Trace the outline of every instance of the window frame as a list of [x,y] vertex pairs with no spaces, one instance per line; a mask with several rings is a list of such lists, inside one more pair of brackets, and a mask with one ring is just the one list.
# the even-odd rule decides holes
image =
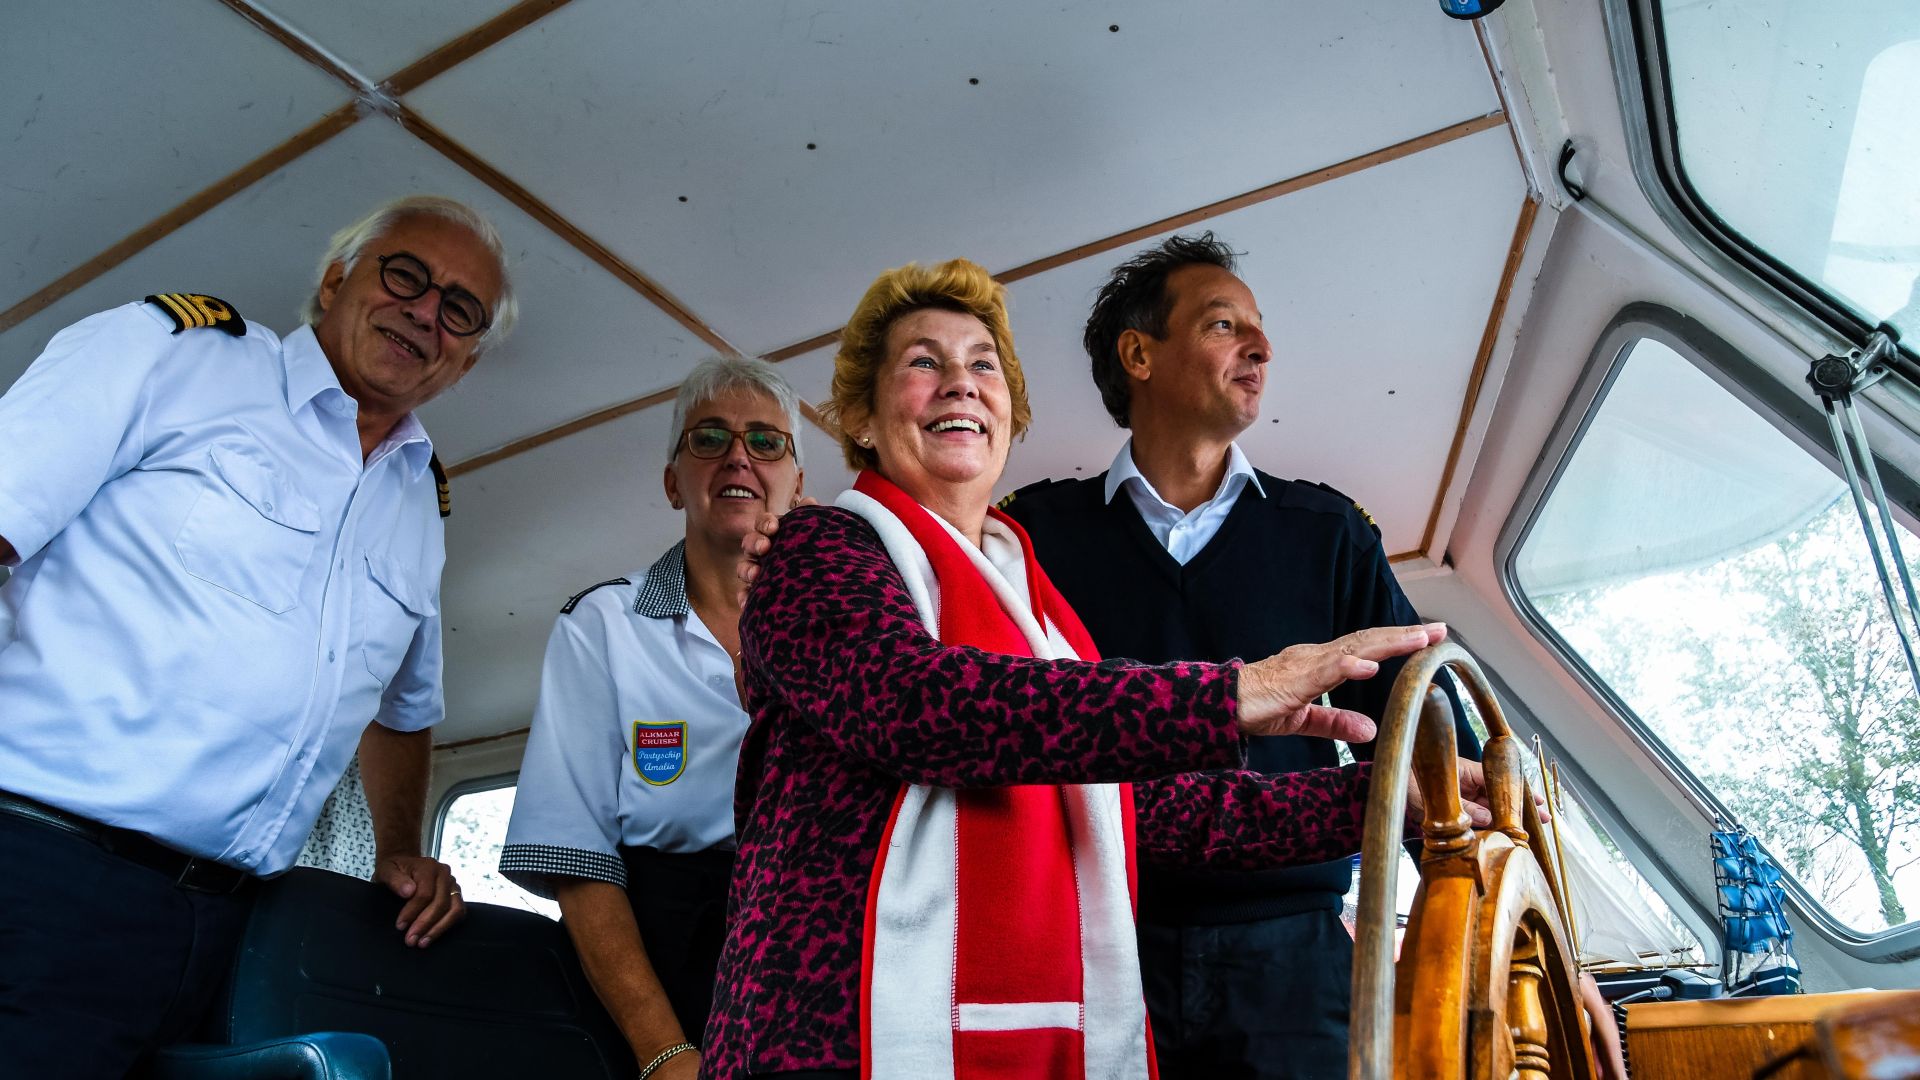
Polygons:
[[516,770],[467,779],[450,786],[442,795],[435,809],[431,841],[433,858],[439,860],[442,845],[445,821],[455,801],[462,797],[506,787],[516,787],[520,770]]
[[[1536,641],[1555,657],[1567,674],[1608,714],[1696,808],[1709,828],[1715,813],[1730,821],[1739,820],[1538,611],[1517,580],[1518,554],[1558,485],[1635,342],[1648,338],[1667,346],[1805,450],[1838,478],[1841,469],[1826,439],[1826,421],[1816,405],[1763,372],[1759,366],[1699,322],[1660,305],[1636,302],[1623,309],[1599,335],[1573,394],[1569,398],[1499,536],[1494,553],[1497,576],[1510,607]],[[1866,935],[1840,924],[1793,874],[1784,877],[1795,928],[1813,932],[1852,957],[1875,963],[1896,963],[1920,955],[1920,915],[1899,926]],[[1691,880],[1698,874],[1681,874],[1645,848],[1604,795],[1592,808],[1605,804],[1605,822],[1624,851],[1631,842],[1636,863],[1643,856],[1669,881]],[[1908,529],[1914,526],[1920,491],[1913,481],[1876,455],[1890,501]],[[1591,795],[1604,791],[1575,762],[1573,774],[1582,791]],[[1709,914],[1712,953],[1724,951],[1716,914]],[[1690,913],[1705,913],[1702,899],[1684,889]],[[1550,746],[1552,734],[1533,724]],[[1572,761],[1562,754],[1563,770]]]
[[1559,762],[1560,774],[1576,799],[1634,865],[1635,869],[1699,943],[1704,963],[1719,967],[1724,962],[1724,943],[1716,910],[1676,883],[1683,878],[1667,860],[1642,843],[1604,787],[1537,718],[1525,703],[1457,629],[1450,626],[1448,636],[1473,656],[1490,685],[1515,736],[1537,736],[1548,759]]
[[[1628,152],[1637,183],[1658,216],[1690,250],[1742,291],[1800,324],[1812,323],[1838,352],[1863,347],[1877,326],[1869,324],[1835,296],[1750,241],[1712,210],[1694,187],[1680,159],[1677,126],[1669,84],[1665,32],[1658,0],[1601,0]],[[1920,386],[1920,355],[1914,342],[1897,343],[1895,368],[1909,384]]]

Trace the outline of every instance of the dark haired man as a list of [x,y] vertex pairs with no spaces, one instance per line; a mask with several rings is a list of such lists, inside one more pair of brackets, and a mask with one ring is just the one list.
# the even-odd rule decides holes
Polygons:
[[[1118,266],[1095,302],[1084,333],[1095,382],[1112,417],[1133,435],[1101,477],[1031,484],[1002,504],[1031,534],[1036,556],[1089,629],[1103,655],[1156,662],[1266,656],[1294,644],[1328,640],[1358,629],[1420,621],[1392,577],[1376,528],[1354,501],[1323,485],[1279,479],[1253,468],[1235,441],[1257,418],[1272,354],[1254,295],[1235,274],[1235,254],[1210,233],[1173,237]],[[1338,915],[1352,872],[1342,860],[1315,866],[1239,875],[1143,866],[1140,879],[1139,949],[1162,1077],[1345,1077],[1352,943]],[[1252,740],[1248,766],[1273,774],[1334,765],[1337,747],[1323,738],[1273,737]],[[1388,662],[1376,677],[1337,689],[1334,704],[1379,718],[1401,662]],[[1458,733],[1464,752],[1478,745],[1462,719]]]

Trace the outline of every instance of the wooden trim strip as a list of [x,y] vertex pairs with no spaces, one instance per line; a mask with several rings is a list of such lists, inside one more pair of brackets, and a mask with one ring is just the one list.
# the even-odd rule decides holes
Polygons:
[[[1102,253],[1353,174],[1505,124],[1508,119],[1503,111],[1495,111],[1309,172],[1304,173],[1009,269],[994,276],[1005,285]],[[770,352],[765,358],[776,363],[838,341],[838,329]]]
[[524,0],[484,23],[454,38],[383,80],[380,89],[394,98],[408,93],[567,4],[570,0]]
[[[1165,232],[1327,182],[1505,124],[1505,113],[1494,112],[1232,197],[1008,270],[996,276],[1002,283],[1012,282]],[[592,426],[624,416],[671,396],[674,391],[663,391],[606,409],[449,467],[450,476],[488,465]],[[837,342],[838,329],[769,352],[765,358],[777,363]],[[808,416],[824,431],[828,429],[813,415]],[[1483,359],[1475,383],[1485,368]]]
[[839,438],[838,434],[828,423],[817,407],[801,398],[798,405],[804,418],[831,440],[837,443]]
[[1397,565],[1426,558],[1425,551],[1410,551],[1388,556],[1389,565]]
[[771,362],[778,363],[838,342],[840,330],[836,329],[790,345],[766,354],[764,358]]
[[1404,158],[1505,124],[1505,113],[1496,111],[1303,174],[1289,178],[1051,256],[1034,261],[996,275],[998,281],[1008,284],[1102,253],[1143,241],[1161,233],[1172,231]]
[[[680,389],[676,385],[598,411],[447,467],[446,471],[450,479],[553,442],[584,430],[610,422],[673,399]],[[802,400],[799,405],[803,416],[823,432],[833,437],[815,406]]]
[[1541,202],[1530,193],[1520,209],[1499,283],[1476,355],[1456,429],[1418,551],[1439,562],[1431,550],[1447,495],[1458,467],[1470,424],[1478,403],[1521,263]]
[[529,451],[587,429],[604,424],[674,398],[679,388],[675,385],[595,412],[490,451],[448,466],[446,471],[450,479],[497,462]]
[[735,348],[639,270],[631,266],[517,183],[402,104],[397,106],[393,117],[401,126],[478,179],[638,293],[708,345],[722,352],[737,352]]
[[359,118],[358,105],[350,103],[321,118],[291,139],[211,185],[0,314],[0,333],[7,331],[207,212],[207,211],[352,126]]
[[306,39],[293,32],[284,24],[247,0],[220,0],[224,5],[303,60],[324,72],[357,95],[364,94],[368,88],[365,78],[345,68]]

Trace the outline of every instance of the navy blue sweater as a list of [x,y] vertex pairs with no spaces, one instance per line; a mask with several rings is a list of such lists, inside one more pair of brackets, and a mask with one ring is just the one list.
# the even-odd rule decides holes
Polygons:
[[[1295,644],[1323,642],[1359,629],[1421,622],[1392,575],[1377,531],[1352,500],[1323,486],[1258,473],[1263,492],[1249,483],[1209,544],[1182,567],[1156,540],[1123,490],[1104,502],[1104,478],[1040,482],[1017,491],[1002,507],[1030,533],[1038,561],[1082,619],[1103,656],[1149,662],[1259,660]],[[1350,863],[1346,860],[1260,873],[1220,873],[1151,866],[1141,867],[1141,914],[1144,919],[1181,924],[1238,922],[1307,910],[1336,908],[1351,883]],[[1336,765],[1336,745],[1328,739],[1276,735],[1249,740],[1248,766],[1271,774]],[[1335,704],[1379,719],[1403,661],[1385,663],[1374,679],[1346,684],[1331,695]],[[1478,742],[1462,717],[1456,724],[1463,754],[1478,758]],[[1369,760],[1371,744],[1352,747],[1357,759]]]

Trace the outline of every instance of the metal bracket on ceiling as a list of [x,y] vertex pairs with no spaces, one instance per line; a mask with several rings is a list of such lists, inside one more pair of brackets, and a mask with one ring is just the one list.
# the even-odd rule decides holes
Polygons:
[[1897,343],[1894,337],[1884,329],[1876,329],[1870,333],[1864,346],[1852,349],[1843,355],[1832,354],[1815,359],[1810,365],[1807,381],[1823,402],[1831,402],[1850,397],[1877,383],[1891,371],[1897,354]]
[[358,109],[362,116],[378,114],[391,119],[399,119],[402,109],[401,103],[389,92],[390,88],[385,82],[378,85],[363,87],[357,92],[356,99]]
[[[1916,659],[1914,639],[1920,632],[1920,606],[1877,466],[1854,400],[1855,395],[1883,379],[1890,372],[1897,353],[1897,339],[1883,327],[1870,332],[1865,344],[1843,354],[1830,354],[1811,361],[1807,380],[1822,402],[1831,435],[1875,568],[1889,615],[1897,631],[1916,694],[1920,694],[1920,659]],[[1893,563],[1894,574],[1889,573],[1887,562]],[[1895,576],[1901,586],[1896,593]]]

